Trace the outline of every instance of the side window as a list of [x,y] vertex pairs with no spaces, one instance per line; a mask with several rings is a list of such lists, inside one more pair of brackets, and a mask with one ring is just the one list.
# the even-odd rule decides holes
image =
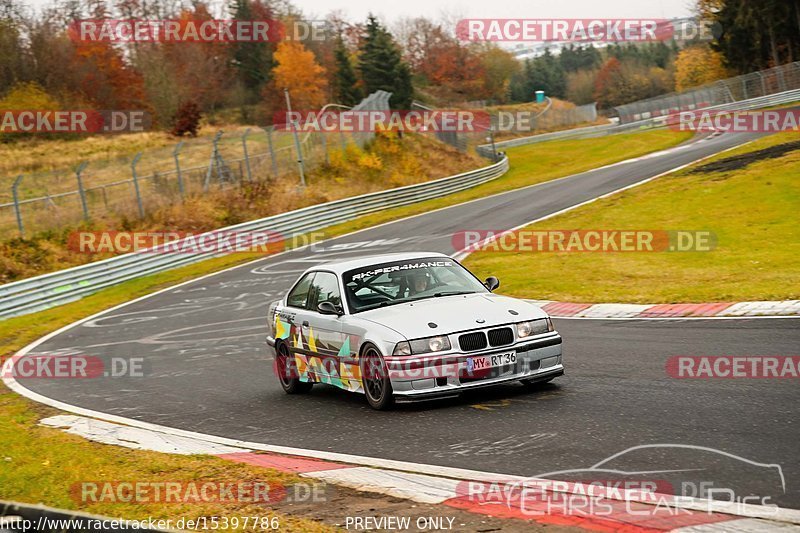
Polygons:
[[316,274],[312,272],[305,275],[289,294],[287,298],[287,305],[292,307],[301,308],[306,308],[310,291],[312,281],[315,275]]
[[337,306],[341,306],[341,297],[339,289],[338,280],[337,276],[331,273],[325,272],[318,272],[313,281],[311,292],[312,296],[309,300],[310,305],[315,309],[319,303],[325,302],[329,302]]

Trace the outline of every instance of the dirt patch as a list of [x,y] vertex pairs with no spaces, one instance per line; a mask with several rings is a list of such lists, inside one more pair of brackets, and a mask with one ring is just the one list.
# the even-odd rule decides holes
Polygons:
[[755,162],[763,160],[778,158],[786,154],[796,150],[800,150],[800,141],[794,141],[777,145],[767,148],[747,153],[729,157],[703,165],[695,169],[694,172],[707,173],[732,171],[742,169]]
[[[577,528],[542,524],[531,521],[515,519],[501,519],[460,510],[446,505],[416,503],[408,500],[371,493],[358,491],[327,483],[324,488],[324,501],[294,503],[285,501],[272,506],[275,510],[292,516],[306,518],[347,530],[364,530],[363,525],[360,529],[354,522],[356,517],[376,519],[383,517],[392,517],[393,524],[398,519],[408,519],[409,528],[401,530],[412,532],[438,530],[435,526],[437,518],[444,530],[487,533],[496,531],[511,532],[539,532],[566,533],[583,531]],[[370,526],[370,531],[398,531],[394,529],[374,529]]]

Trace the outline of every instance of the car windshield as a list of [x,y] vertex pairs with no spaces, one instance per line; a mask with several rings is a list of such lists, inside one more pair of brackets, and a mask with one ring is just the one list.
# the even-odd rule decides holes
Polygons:
[[349,306],[353,313],[390,305],[429,298],[489,291],[475,277],[454,260],[440,257],[427,258],[398,261],[372,265],[349,271],[343,274],[343,281]]

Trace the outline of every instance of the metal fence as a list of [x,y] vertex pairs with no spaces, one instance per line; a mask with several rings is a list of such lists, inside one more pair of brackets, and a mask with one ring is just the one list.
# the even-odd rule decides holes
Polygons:
[[[616,134],[627,133],[650,129],[667,127],[667,116],[665,115],[622,124],[614,123],[566,130],[512,139],[495,143],[495,149],[497,150],[555,140],[570,140],[593,138]],[[709,107],[708,110],[744,110],[761,109],[800,101],[800,88],[790,91]],[[491,153],[492,145],[486,144],[477,148],[485,155]]]
[[[513,133],[540,131],[544,131],[569,126],[594,122],[598,117],[596,103],[566,108],[557,108],[549,105],[538,115],[532,118],[529,123],[525,123],[522,129],[517,124],[513,129]],[[496,116],[492,118],[497,130],[503,130],[502,124],[498,124],[500,117]]]
[[[7,284],[0,286],[0,318],[22,315],[76,300],[101,289],[132,279],[190,264],[207,258],[221,256],[227,253],[212,252],[189,254],[144,251],[119,256]],[[503,158],[494,164],[475,170],[429,182],[402,187],[325,203],[209,232],[203,235],[225,234],[232,232],[262,232],[277,233],[288,239],[381,210],[448,195],[497,178],[508,170],[508,160]]]
[[726,104],[763,97],[800,88],[800,61],[715,82],[697,88],[678,93],[674,93],[615,107],[621,123],[628,123],[667,115],[678,112]]
[[[133,155],[100,162],[77,162],[74,168],[17,176],[6,190],[0,190],[0,234],[17,232],[22,237],[39,231],[71,225],[110,213],[129,218],[142,218],[151,210],[182,201],[185,197],[243,185],[247,182],[297,174],[329,162],[333,152],[346,150],[349,143],[362,147],[374,136],[374,132],[343,133],[333,134],[319,132],[295,133],[284,125],[246,128],[226,132],[220,131],[214,137],[184,140],[174,146],[140,152]],[[389,92],[377,91],[366,98],[353,109],[361,110],[388,109]]]

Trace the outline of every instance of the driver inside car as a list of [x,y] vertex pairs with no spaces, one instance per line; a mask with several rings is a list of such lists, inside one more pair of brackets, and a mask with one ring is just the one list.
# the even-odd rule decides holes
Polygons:
[[429,278],[427,273],[423,272],[416,272],[410,275],[409,292],[407,293],[411,296],[421,293],[429,289]]

